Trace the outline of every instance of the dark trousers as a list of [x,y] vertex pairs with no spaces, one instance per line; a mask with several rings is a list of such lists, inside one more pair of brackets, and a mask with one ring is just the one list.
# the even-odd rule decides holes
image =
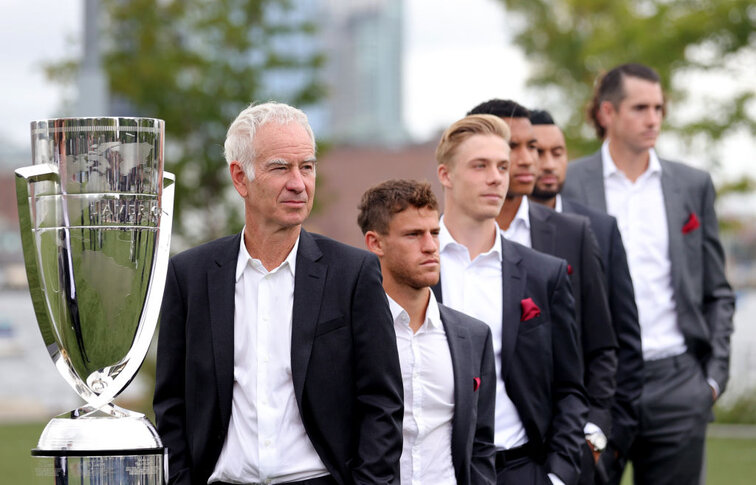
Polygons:
[[548,473],[543,465],[530,456],[523,456],[512,459],[501,460],[497,455],[496,465],[497,481],[497,485],[551,485],[551,481],[548,477]]
[[[711,416],[712,398],[711,389],[706,381],[700,364],[691,354],[686,354],[645,363],[643,393],[641,398],[639,432],[629,452],[629,458],[633,464],[633,478],[636,485],[648,484],[657,485],[700,485],[706,428]],[[624,462],[620,462],[618,476],[612,477],[612,483],[619,484]]]

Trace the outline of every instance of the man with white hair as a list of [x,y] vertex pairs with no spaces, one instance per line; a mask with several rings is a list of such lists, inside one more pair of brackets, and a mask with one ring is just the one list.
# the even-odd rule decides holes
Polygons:
[[278,103],[266,103],[244,109],[228,130],[224,149],[234,187],[245,203],[245,226],[241,233],[204,244],[171,258],[161,316],[154,406],[158,430],[169,453],[169,483],[193,484],[224,483],[289,483],[305,485],[399,484],[399,458],[402,450],[402,380],[391,313],[382,287],[379,260],[372,254],[302,230],[301,225],[312,209],[316,167],[314,136],[303,111]]

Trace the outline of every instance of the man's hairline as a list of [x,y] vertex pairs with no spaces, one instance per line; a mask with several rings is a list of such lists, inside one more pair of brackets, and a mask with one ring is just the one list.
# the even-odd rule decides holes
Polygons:
[[426,208],[436,211],[440,219],[441,212],[439,211],[438,201],[436,202],[436,206],[434,209],[430,204],[426,204],[422,206],[417,206],[413,204],[409,203],[404,209],[394,212],[389,208],[389,217],[386,225],[387,229],[387,232],[382,232],[376,228],[368,229],[365,232],[366,235],[369,232],[373,232],[382,236],[388,235],[390,231],[391,222],[395,219],[395,216],[408,210],[411,208],[414,208],[418,210]]
[[[647,82],[651,84],[657,85],[661,88],[661,82],[656,80],[652,80],[631,74],[620,72],[620,90],[621,94],[618,99],[616,105],[611,99],[605,99],[600,103],[607,102],[611,103],[615,110],[619,110],[619,105],[627,98],[626,79],[632,78],[641,81]],[[662,88],[662,99],[664,99],[664,92]]]

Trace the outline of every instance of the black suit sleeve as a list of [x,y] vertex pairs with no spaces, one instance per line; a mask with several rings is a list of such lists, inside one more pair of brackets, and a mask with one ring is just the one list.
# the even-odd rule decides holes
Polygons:
[[643,383],[643,360],[640,329],[632,281],[628,266],[626,254],[616,220],[612,220],[611,241],[608,268],[609,281],[608,285],[610,306],[613,324],[618,341],[618,364],[616,378],[616,391],[612,411],[613,424],[610,439],[611,445],[625,457],[638,428],[639,404]]
[[588,421],[598,426],[608,437],[611,427],[611,408],[616,386],[615,375],[617,367],[617,343],[611,319],[600,252],[595,238],[586,219],[582,227],[581,284],[582,331],[581,336],[585,368],[585,384],[589,405]]
[[191,466],[189,453],[187,448],[184,380],[185,370],[184,364],[186,355],[185,338],[186,305],[179,285],[173,260],[169,262],[161,311],[156,370],[156,381],[153,405],[157,424],[163,444],[168,449],[169,461],[169,484],[189,484],[191,480],[190,470]]
[[383,288],[378,260],[374,255],[367,255],[360,270],[351,307],[353,327],[355,391],[357,407],[355,414],[357,418],[355,433],[357,440],[355,457],[350,467],[355,484],[399,484],[399,461],[402,449],[403,387],[393,322]]
[[495,430],[495,395],[497,382],[491,329],[486,327],[486,336],[483,348],[482,357],[480,365],[482,385],[478,399],[477,419],[471,461],[470,481],[472,485],[492,485],[496,483],[494,434]]
[[572,292],[568,278],[566,262],[562,261],[558,266],[558,271],[549,278],[550,294],[549,306],[552,323],[552,344],[554,377],[552,391],[553,407],[553,416],[546,440],[547,447],[546,468],[549,473],[554,473],[567,484],[573,484],[577,482],[581,464],[581,454],[584,441],[583,427],[587,416],[587,404],[583,382],[583,363],[577,336]]

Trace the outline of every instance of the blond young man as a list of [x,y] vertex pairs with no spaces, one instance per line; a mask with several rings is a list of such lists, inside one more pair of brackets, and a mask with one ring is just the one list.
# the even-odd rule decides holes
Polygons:
[[439,284],[433,287],[437,299],[488,324],[492,331],[497,375],[495,434],[497,483],[541,484],[550,482],[572,484],[577,482],[587,405],[582,381],[583,366],[579,347],[573,300],[565,262],[503,239],[496,224],[509,184],[509,128],[500,118],[489,115],[471,115],[456,122],[445,131],[437,148],[438,176],[444,190],[445,212],[440,224],[439,238],[442,270]]

